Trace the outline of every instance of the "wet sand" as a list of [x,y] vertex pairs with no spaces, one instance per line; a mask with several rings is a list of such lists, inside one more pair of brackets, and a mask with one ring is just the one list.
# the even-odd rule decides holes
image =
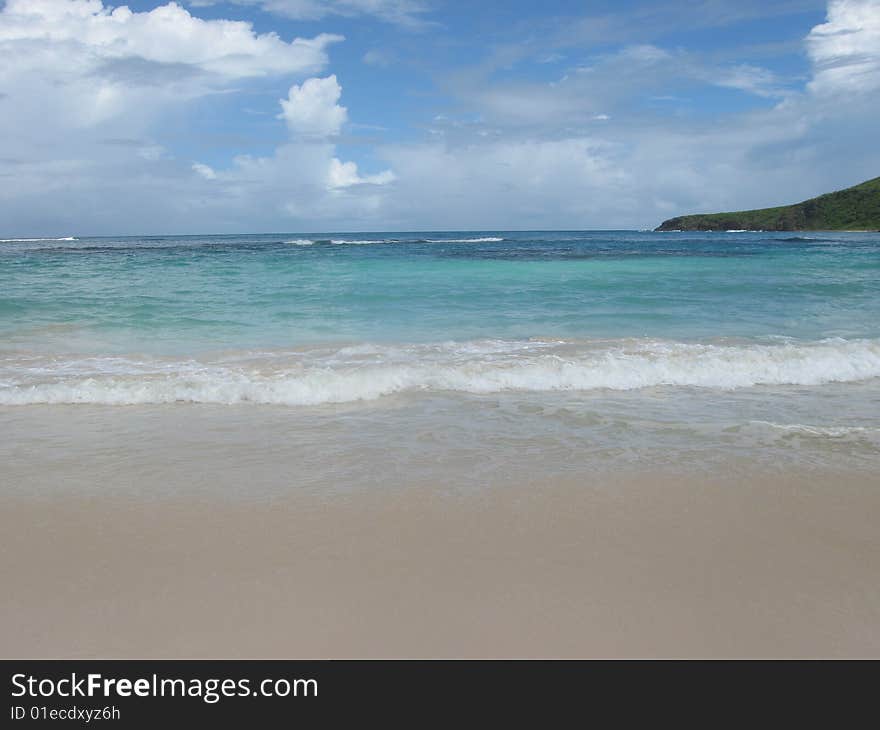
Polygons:
[[[26,487],[0,496],[0,581],[0,654],[12,657],[880,657],[880,488],[871,476],[814,472],[783,476],[707,476],[601,478],[523,486],[507,483],[461,494],[443,485],[396,484],[384,489],[321,496],[303,492],[240,499],[162,494],[149,498],[149,487],[114,496],[28,495]],[[151,473],[138,476],[142,482],[166,483],[177,477],[160,459]]]

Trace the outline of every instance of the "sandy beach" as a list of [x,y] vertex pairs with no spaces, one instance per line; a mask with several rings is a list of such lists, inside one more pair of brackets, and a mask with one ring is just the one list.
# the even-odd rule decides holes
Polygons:
[[[322,498],[313,494],[249,500],[159,497],[3,498],[0,520],[3,538],[0,643],[4,657],[759,657],[876,656],[880,651],[880,540],[876,528],[880,497],[872,480],[813,473],[773,479],[633,479],[520,487],[510,484],[463,495],[420,484]],[[159,462],[151,479],[174,479]]]

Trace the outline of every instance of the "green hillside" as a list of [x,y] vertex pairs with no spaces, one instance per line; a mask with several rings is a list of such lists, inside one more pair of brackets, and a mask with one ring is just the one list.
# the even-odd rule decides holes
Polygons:
[[660,231],[683,230],[689,231],[704,230],[758,230],[775,231],[826,230],[880,230],[880,176],[847,189],[822,195],[793,205],[747,211],[679,216],[665,221],[654,230]]

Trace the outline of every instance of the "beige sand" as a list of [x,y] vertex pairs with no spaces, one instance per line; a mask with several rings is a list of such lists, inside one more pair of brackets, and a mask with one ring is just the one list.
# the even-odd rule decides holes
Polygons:
[[259,502],[124,498],[2,498],[0,653],[6,657],[363,657],[880,656],[880,488],[867,477],[844,479],[815,475],[745,481],[697,479],[656,483],[648,478],[532,488],[500,487],[465,496],[416,487],[325,498],[304,495]]

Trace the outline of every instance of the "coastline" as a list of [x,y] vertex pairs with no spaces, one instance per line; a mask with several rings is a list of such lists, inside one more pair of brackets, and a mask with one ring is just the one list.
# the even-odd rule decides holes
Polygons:
[[[8,656],[109,657],[394,657],[875,656],[880,654],[880,542],[876,534],[880,464],[880,344],[876,236],[803,236],[777,246],[778,235],[672,236],[636,233],[506,234],[484,232],[398,239],[381,233],[308,246],[268,237],[81,240],[62,245],[18,244],[3,282],[11,302],[0,372],[2,581],[0,651]],[[147,296],[130,296],[143,280],[155,283]]]

